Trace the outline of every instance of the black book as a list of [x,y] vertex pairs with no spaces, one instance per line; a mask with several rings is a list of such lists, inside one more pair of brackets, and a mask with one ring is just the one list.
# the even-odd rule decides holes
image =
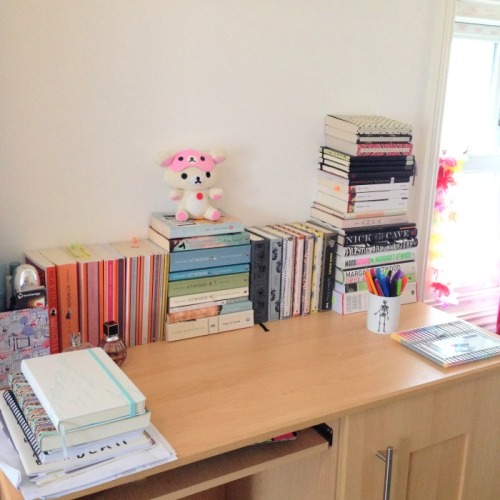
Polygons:
[[372,164],[384,162],[387,163],[401,163],[414,162],[415,158],[413,154],[409,155],[394,155],[372,156],[367,156],[351,155],[323,145],[320,149],[320,155],[326,158],[329,158],[333,160],[350,164],[366,164],[364,163]]
[[337,168],[324,164],[320,164],[320,170],[351,180],[349,181],[358,181],[358,183],[368,183],[372,181],[377,181],[377,183],[393,183],[410,182],[411,178],[414,174],[413,169],[408,171],[405,170],[401,171],[373,171],[373,169],[369,171],[355,172],[346,172]]
[[343,234],[339,234],[337,238],[337,242],[342,245],[349,245],[363,243],[376,243],[382,241],[391,241],[404,238],[416,238],[418,234],[416,223],[411,223],[391,224],[375,226],[371,228],[361,228],[345,229]]

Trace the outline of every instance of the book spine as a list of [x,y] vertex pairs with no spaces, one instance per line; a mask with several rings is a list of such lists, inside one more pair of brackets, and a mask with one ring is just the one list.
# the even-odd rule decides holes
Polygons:
[[249,274],[251,273],[240,273],[236,274],[230,274],[213,277],[192,279],[190,280],[175,281],[168,284],[168,295],[172,298],[177,296],[221,290],[229,288],[233,288],[249,286],[250,279]]
[[237,264],[235,265],[231,265],[218,267],[194,269],[169,273],[168,278],[169,282],[207,277],[210,276],[218,276],[230,274],[234,274],[248,272],[250,271],[250,264]]
[[231,304],[238,302],[244,302],[250,299],[245,298],[237,297],[235,298],[224,299],[206,302],[190,304],[182,306],[176,306],[168,308],[168,314],[175,313],[184,313],[186,312],[204,308],[212,308],[214,307],[219,308],[224,305]]
[[87,274],[88,284],[87,289],[88,301],[88,341],[94,346],[99,345],[101,328],[100,330],[100,310],[102,306],[100,303],[100,290],[99,292],[100,283],[99,278],[100,274],[99,269],[102,265],[102,262],[96,262],[89,262],[87,265]]
[[171,254],[170,261],[170,271],[174,272],[193,269],[198,269],[204,267],[218,267],[228,265],[241,264],[250,263],[250,257],[251,247],[249,243],[248,245],[243,245],[227,247],[222,247],[214,249],[193,250],[184,252],[179,252]]
[[292,263],[293,271],[292,308],[291,315],[294,317],[301,315],[303,300],[303,281],[304,259],[304,237],[294,232],[284,225],[276,225],[275,228],[279,231],[283,231],[285,235],[289,235],[291,244],[293,249],[293,259]]
[[311,288],[310,312],[314,313],[319,311],[321,278],[324,237],[324,233],[315,230],[305,224],[299,223],[294,223],[293,225],[302,230],[308,232],[312,235],[314,243],[314,250],[312,258],[312,269],[310,282]]
[[347,203],[351,203],[395,199],[402,199],[409,198],[409,189],[391,190],[376,190],[361,192],[349,192],[347,189],[343,191],[336,189],[335,184],[322,181],[318,181],[318,191],[325,193],[327,195],[333,196]]
[[265,230],[281,238],[282,244],[282,265],[281,269],[280,314],[279,319],[287,319],[292,317],[293,297],[294,271],[294,245],[293,238],[282,233],[281,233],[270,226],[265,226]]
[[237,233],[243,231],[244,227],[242,222],[234,218],[224,216],[219,220],[214,222],[210,221],[199,221],[189,220],[185,222],[176,222],[174,215],[153,213],[150,219],[150,226],[159,233],[170,239],[217,235],[231,233]]
[[390,242],[385,239],[385,243],[377,244],[357,244],[345,246],[338,244],[336,250],[337,255],[346,257],[373,254],[386,251],[394,251],[403,250],[416,247],[418,246],[418,238],[408,238],[406,239],[397,240]]
[[318,221],[327,223],[335,227],[344,229],[365,228],[392,223],[407,223],[407,214],[390,215],[362,218],[344,219],[314,206],[310,208],[310,214],[313,218],[318,220]]
[[70,335],[79,331],[78,284],[78,275],[77,266],[76,262],[71,264],[56,265],[58,290],[58,312],[60,336],[60,349],[63,350],[70,346]]
[[317,190],[316,201],[319,203],[334,209],[347,213],[352,213],[359,212],[362,214],[373,211],[381,211],[393,209],[407,209],[408,205],[408,198],[392,198],[384,200],[377,200],[353,202],[348,202],[319,190]]
[[364,271],[379,267],[385,275],[389,271],[395,272],[399,269],[407,275],[416,273],[416,265],[415,261],[406,261],[408,262],[403,262],[391,264],[387,264],[375,266],[370,266],[347,270],[342,270],[338,268],[335,268],[335,281],[345,284],[358,282],[364,280]]
[[336,235],[334,234],[327,234],[325,237],[323,251],[323,258],[321,283],[320,290],[321,295],[320,300],[320,311],[324,311],[331,310],[332,306],[332,295],[334,283],[336,254],[335,253]]
[[177,238],[169,239],[150,228],[148,232],[149,239],[157,244],[162,248],[170,252],[186,251],[200,249],[250,244],[250,237],[248,232],[244,231],[237,233],[233,233],[195,237],[183,238]]
[[26,263],[34,266],[38,273],[41,281],[41,285],[45,286],[46,290],[49,324],[50,353],[53,354],[60,352],[60,338],[58,314],[58,294],[56,269],[55,265],[46,265],[42,267],[36,260],[36,257],[32,257],[28,254],[25,254],[25,261]]
[[259,240],[253,239],[250,240],[251,246],[251,256],[250,275],[249,296],[253,305],[254,315],[254,320],[256,324],[268,322],[269,316],[269,301],[268,297],[269,293],[270,253],[270,242],[264,238]]
[[248,298],[249,291],[248,286],[244,287],[241,287],[209,292],[185,295],[176,297],[169,297],[168,301],[169,303],[169,308],[187,305],[226,299],[240,297]]
[[[249,310],[253,308],[252,300],[243,299],[233,302],[223,301],[226,303],[221,303],[216,305],[209,305],[205,307],[190,309],[185,311],[173,312],[167,314],[167,323],[169,324],[214,316]],[[211,304],[217,304],[215,303],[208,303]]]
[[343,256],[337,255],[336,260],[336,266],[340,269],[353,269],[361,267],[368,267],[379,266],[384,264],[414,260],[416,259],[416,248],[409,248],[411,249],[375,253],[358,256]]
[[363,232],[355,232],[351,233],[347,232],[344,237],[344,245],[351,245],[363,243],[376,243],[382,241],[387,241],[398,240],[408,238],[416,238],[418,234],[418,230],[417,227],[402,228],[399,229],[378,231],[377,228]]
[[198,319],[190,321],[171,324],[166,324],[167,338],[168,341],[174,341],[218,333],[250,327],[254,325],[253,309],[224,315]]

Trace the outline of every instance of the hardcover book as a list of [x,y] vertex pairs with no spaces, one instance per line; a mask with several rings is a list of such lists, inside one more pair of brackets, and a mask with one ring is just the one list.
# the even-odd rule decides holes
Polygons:
[[393,164],[400,165],[413,164],[415,161],[415,157],[413,154],[409,155],[397,155],[375,156],[363,156],[351,155],[333,148],[325,146],[321,146],[319,152],[320,158],[327,158],[347,166],[352,165],[376,165],[381,163],[384,164]]
[[183,222],[176,221],[174,214],[158,213],[153,213],[150,218],[150,226],[159,233],[168,238],[180,238],[213,235],[240,232],[245,229],[241,220],[231,215],[225,214],[217,221],[210,221],[203,219],[190,220]]
[[293,313],[294,299],[295,262],[295,244],[293,235],[288,234],[271,226],[264,226],[265,231],[281,238],[283,252],[282,256],[281,279],[280,319],[287,319],[291,317]]
[[40,285],[46,287],[46,293],[48,312],[50,339],[50,354],[59,353],[59,340],[60,336],[59,332],[58,315],[58,300],[56,267],[54,263],[49,260],[36,250],[25,251],[25,262],[35,267],[38,273],[40,281]]
[[326,227],[313,221],[308,221],[303,224],[310,228],[321,236],[323,247],[322,253],[321,272],[319,307],[319,311],[326,311],[331,309],[332,305],[332,295],[334,279],[336,256],[335,249],[338,235],[336,229]]
[[268,300],[268,320],[271,321],[280,319],[281,289],[281,283],[283,251],[283,247],[282,238],[266,231],[260,227],[252,227],[247,229],[252,233],[262,237],[269,241],[269,284],[267,296]]
[[385,251],[363,255],[351,256],[343,256],[337,255],[336,260],[336,266],[341,269],[351,269],[363,267],[370,267],[382,265],[390,263],[402,262],[415,260],[417,255],[416,248],[408,248],[410,249]]
[[251,251],[251,265],[250,280],[249,295],[253,305],[254,313],[254,323],[265,323],[269,318],[269,302],[268,297],[269,293],[270,255],[270,241],[263,237],[249,232],[250,237]]
[[58,306],[57,310],[57,314],[59,329],[59,348],[61,351],[70,346],[70,335],[79,331],[78,275],[77,260],[61,248],[49,248],[38,250],[42,255],[56,265]]
[[364,218],[357,218],[347,219],[331,212],[329,212],[322,208],[321,209],[316,206],[311,206],[309,215],[320,222],[328,223],[336,228],[344,229],[355,228],[364,228],[393,223],[404,223],[408,222],[408,217],[406,213],[397,215],[388,215],[384,216],[380,215],[374,216],[368,216]]
[[378,171],[375,169],[371,169],[368,171],[351,171],[347,172],[342,169],[322,163],[319,164],[319,169],[347,180],[349,184],[356,185],[354,184],[380,183],[409,183],[414,174],[414,170],[413,166],[408,169],[405,166],[403,170],[394,170]]
[[412,127],[410,124],[391,118],[379,115],[360,115],[338,114],[328,114],[325,118],[325,124],[354,134],[365,135],[412,135]]
[[72,453],[74,447],[112,437],[124,433],[135,432],[144,428],[149,424],[150,414],[146,412],[131,418],[100,425],[75,429],[66,433],[64,437],[65,443],[61,434],[57,430],[22,373],[18,372],[12,372],[9,377],[11,389],[4,392],[6,402],[16,416],[17,421],[37,458],[41,463],[52,462],[63,455],[63,447],[66,443],[66,451],[68,455]]
[[364,281],[364,271],[379,267],[385,275],[389,271],[395,273],[399,268],[406,275],[414,274],[417,272],[415,260],[389,264],[384,264],[351,269],[341,269],[337,267],[335,269],[335,281],[345,284]]
[[347,214],[350,213],[362,213],[374,211],[381,211],[399,209],[404,212],[408,207],[408,198],[392,198],[379,200],[347,201],[341,199],[334,195],[318,190],[316,196],[316,202],[322,205]]
[[458,320],[450,322],[412,329],[391,334],[391,338],[445,368],[463,364],[500,355],[500,337],[489,333],[463,320]]
[[351,245],[363,243],[371,244],[383,241],[391,241],[406,238],[416,238],[418,234],[416,223],[411,222],[401,223],[379,225],[381,226],[370,228],[353,228],[339,231],[338,242],[342,245]]
[[385,142],[409,142],[413,139],[411,134],[366,134],[352,133],[335,127],[325,123],[325,134],[333,136],[354,143],[362,143]]
[[360,143],[358,144],[349,142],[330,135],[325,135],[325,146],[333,148],[351,155],[362,156],[374,156],[397,155],[412,155],[413,145],[411,142],[394,143],[389,142],[369,143]]
[[66,352],[43,357],[27,359],[21,362],[21,370],[57,430],[66,432],[83,427],[88,427],[135,416],[146,412],[146,398],[128,377],[101,348],[95,348]]
[[374,244],[366,243],[353,244],[345,246],[338,244],[336,248],[336,255],[346,257],[355,256],[362,256],[370,254],[376,254],[380,252],[391,251],[398,251],[418,247],[418,238],[401,238],[403,239],[391,240],[384,240]]

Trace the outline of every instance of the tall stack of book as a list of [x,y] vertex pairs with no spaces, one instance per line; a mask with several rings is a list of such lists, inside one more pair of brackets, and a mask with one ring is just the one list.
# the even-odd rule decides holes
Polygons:
[[[47,483],[68,478],[88,467],[152,448],[156,444],[150,433],[150,413],[146,405],[146,398],[135,385],[101,348],[92,348],[23,360],[20,371],[9,374],[9,389],[2,392],[0,396],[1,415],[27,475],[32,481],[41,486]],[[176,459],[172,449],[171,459]]]
[[248,327],[254,325],[254,316],[253,305],[250,299],[250,268],[251,252],[250,235],[245,229],[241,221],[235,217],[225,214],[217,221],[210,221],[201,219],[178,222],[172,214],[152,213],[148,233],[149,239],[170,254],[168,278],[168,302],[165,328],[167,341],[173,341]]
[[[413,154],[412,127],[408,124],[386,117],[374,115],[327,115],[325,119],[325,145],[320,148],[320,155],[316,197],[310,212],[312,217],[335,228],[339,234],[337,249],[333,309],[342,314],[366,310],[367,292],[364,283],[364,273],[366,269],[380,267],[386,271],[400,269],[408,275],[409,284],[402,298],[403,303],[416,301],[416,234],[409,238],[393,237],[410,227],[416,230],[415,225],[408,222],[408,206],[410,187],[415,171],[415,159]],[[344,244],[344,237],[349,242],[357,240],[349,238],[351,234],[359,236],[359,241],[364,238],[362,244]]]

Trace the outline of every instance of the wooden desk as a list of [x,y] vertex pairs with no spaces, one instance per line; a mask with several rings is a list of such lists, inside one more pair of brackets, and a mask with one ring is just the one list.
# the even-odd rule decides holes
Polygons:
[[[372,455],[379,449],[394,445],[395,455],[392,486],[393,499],[403,498],[403,491],[410,491],[415,499],[447,498],[480,499],[500,498],[500,478],[497,467],[500,438],[500,357],[450,369],[443,369],[385,336],[366,331],[364,313],[342,316],[332,313],[320,314],[267,323],[268,332],[259,327],[171,343],[157,343],[131,348],[123,368],[146,395],[154,423],[174,447],[178,455],[178,461],[86,491],[98,498],[179,498],[196,493],[195,498],[298,498],[333,498],[350,500],[382,497],[384,463]],[[400,328],[405,329],[448,320],[448,315],[417,302],[402,307]],[[297,441],[270,445],[248,446],[264,439],[290,431],[305,429]],[[334,444],[331,448],[309,427],[326,422],[334,431]],[[3,494],[9,499],[17,496],[2,477]]]

